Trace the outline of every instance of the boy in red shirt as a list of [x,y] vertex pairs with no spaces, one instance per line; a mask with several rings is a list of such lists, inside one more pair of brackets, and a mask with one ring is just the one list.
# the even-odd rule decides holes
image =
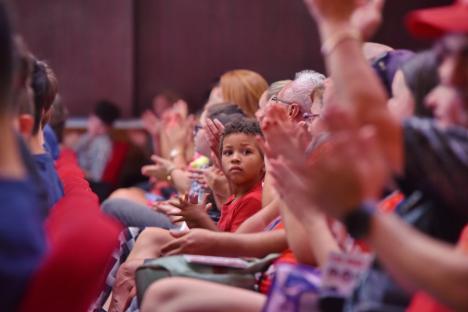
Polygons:
[[248,218],[260,210],[261,206],[262,190],[262,182],[265,171],[263,156],[256,142],[256,136],[262,134],[258,125],[255,121],[245,119],[240,121],[232,123],[226,126],[221,143],[221,159],[223,170],[231,184],[233,194],[222,207],[221,216],[218,225],[219,231],[233,232]]
[[[262,187],[262,182],[265,171],[263,155],[257,143],[256,136],[262,133],[256,120],[240,119],[226,125],[220,144],[221,161],[222,169],[230,183],[232,194],[222,208],[221,217],[217,226],[205,212],[204,205],[189,204],[187,196],[178,199],[172,206],[180,212],[170,214],[173,216],[177,215],[186,218],[190,217],[191,227],[203,228],[214,231],[235,232],[242,223],[261,209]],[[141,234],[126,261],[119,269],[113,291],[109,311],[124,311],[128,305],[135,292],[134,283],[134,273],[137,267],[143,263],[143,259],[160,257],[162,250],[177,249],[188,232],[171,232],[157,228],[146,228]]]

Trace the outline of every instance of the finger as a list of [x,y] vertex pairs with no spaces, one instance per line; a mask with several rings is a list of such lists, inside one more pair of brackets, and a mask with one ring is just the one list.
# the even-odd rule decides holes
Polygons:
[[142,167],[141,170],[142,175],[148,176],[152,175],[152,173],[156,171],[158,167],[155,165],[146,165]]
[[267,143],[263,137],[259,136],[256,137],[256,138],[258,145],[260,149],[263,153],[268,159],[272,159],[277,158],[278,155],[276,155]]
[[213,123],[218,131],[220,133],[224,132],[224,126],[218,119],[214,119],[213,122]]
[[184,217],[172,216],[170,219],[173,224],[177,224],[182,222],[186,222],[186,219]]
[[156,155],[152,155],[151,158],[151,159],[154,163],[158,164],[165,160],[165,159]]

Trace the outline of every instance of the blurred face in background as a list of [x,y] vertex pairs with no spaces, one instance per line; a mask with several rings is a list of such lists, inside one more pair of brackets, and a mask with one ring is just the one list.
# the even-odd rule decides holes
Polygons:
[[205,129],[204,129],[202,124],[199,124],[194,127],[194,140],[195,148],[196,152],[208,157],[210,157],[211,151],[208,139],[206,133]]
[[172,106],[172,104],[165,96],[161,95],[157,95],[153,100],[152,107],[154,112],[158,117],[162,117],[165,111],[169,110]]
[[426,99],[426,104],[433,112],[435,117],[442,126],[456,125],[468,128],[468,36],[455,35],[444,38],[441,42],[441,62],[439,69],[440,84],[430,93]]
[[99,135],[105,133],[106,127],[102,120],[97,117],[97,116],[93,114],[89,116],[88,121],[87,129],[89,135],[94,136]]

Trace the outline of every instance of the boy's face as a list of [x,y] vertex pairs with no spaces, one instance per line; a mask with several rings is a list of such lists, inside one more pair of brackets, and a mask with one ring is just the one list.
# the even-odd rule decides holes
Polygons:
[[264,161],[257,145],[255,136],[241,133],[227,135],[223,141],[222,158],[221,156],[223,170],[230,181],[235,184],[238,185],[249,183],[260,178],[264,171]]

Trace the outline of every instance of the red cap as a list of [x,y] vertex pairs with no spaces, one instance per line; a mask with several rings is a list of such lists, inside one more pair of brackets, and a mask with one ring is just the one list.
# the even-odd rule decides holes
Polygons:
[[447,6],[437,7],[418,10],[411,12],[406,18],[406,23],[409,30],[414,36],[424,38],[433,38],[441,36],[447,33],[461,33],[468,34],[468,0],[457,0],[454,4]]

